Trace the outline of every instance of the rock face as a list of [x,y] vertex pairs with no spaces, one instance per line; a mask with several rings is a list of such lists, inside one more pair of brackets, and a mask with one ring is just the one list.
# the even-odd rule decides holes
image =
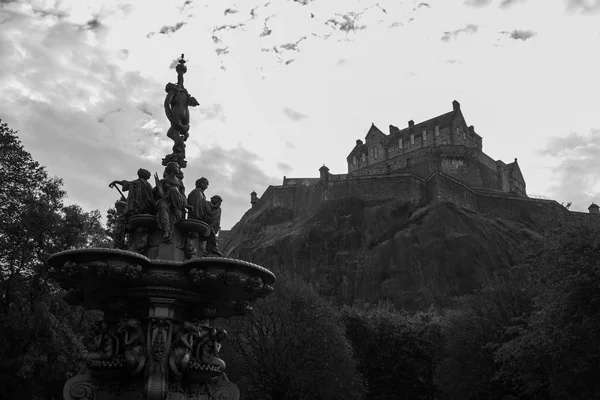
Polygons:
[[525,239],[539,235],[538,229],[533,224],[513,222],[485,216],[451,203],[430,204],[419,208],[405,201],[393,200],[371,204],[356,198],[347,199],[323,202],[308,213],[296,217],[292,210],[270,204],[257,210],[249,210],[229,233],[224,248],[225,256],[238,258],[263,265],[273,270],[290,268],[315,285],[322,294],[341,304],[368,305],[384,299],[392,302],[398,307],[415,310],[448,305],[453,297],[464,295],[486,284],[505,279],[511,268],[521,260],[520,243]]

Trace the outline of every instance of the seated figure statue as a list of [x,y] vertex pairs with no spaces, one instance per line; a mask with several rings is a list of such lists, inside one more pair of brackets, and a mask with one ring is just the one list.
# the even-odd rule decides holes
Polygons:
[[179,177],[181,173],[179,166],[176,162],[169,162],[166,167],[163,178],[159,180],[158,175],[155,174],[156,185],[155,192],[157,200],[156,204],[157,212],[157,227],[163,231],[163,243],[172,243],[172,234],[174,229],[174,225],[182,219],[186,208],[189,207],[185,196],[183,183]]
[[222,198],[218,195],[213,196],[209,202],[206,198],[205,191],[209,185],[209,181],[203,177],[196,181],[196,188],[188,195],[188,202],[193,208],[188,217],[190,219],[194,219],[202,221],[209,225],[210,229],[210,235],[207,240],[206,248],[208,255],[213,255],[222,256],[217,244],[216,237],[220,230],[221,212],[221,208]]
[[137,171],[138,179],[131,181],[123,180],[119,181],[115,180],[108,185],[112,188],[117,184],[121,185],[124,192],[128,192],[126,203],[122,208],[118,206],[117,213],[115,232],[115,247],[120,248],[124,248],[125,244],[125,226],[128,219],[132,216],[140,214],[152,214],[154,209],[154,200],[153,189],[148,180],[151,176],[150,172],[145,169],[141,168]]

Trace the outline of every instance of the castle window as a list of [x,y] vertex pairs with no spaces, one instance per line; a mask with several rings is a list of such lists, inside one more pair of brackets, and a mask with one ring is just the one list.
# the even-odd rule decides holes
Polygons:
[[407,158],[406,161],[406,167],[408,172],[411,172],[411,158]]
[[439,125],[435,125],[435,136],[439,136],[440,134]]
[[463,131],[463,139],[467,140],[466,139],[466,131]]
[[361,156],[361,161],[364,162],[366,161],[366,153],[362,153]]
[[414,143],[414,134],[412,134],[411,133],[410,138],[411,145],[414,145],[415,141]]
[[352,160],[352,165],[356,165],[357,163],[357,158],[355,155]]
[[460,134],[460,130],[457,126],[456,129],[456,133],[458,137]]
[[398,148],[400,151],[403,147],[403,142],[402,138],[400,138],[398,144]]
[[377,159],[378,157],[378,149],[376,146],[374,149],[374,158]]
[[425,141],[427,140],[427,132],[424,128],[422,131],[422,140]]
[[369,150],[370,154],[370,157],[373,158],[374,156],[374,148],[370,148]]

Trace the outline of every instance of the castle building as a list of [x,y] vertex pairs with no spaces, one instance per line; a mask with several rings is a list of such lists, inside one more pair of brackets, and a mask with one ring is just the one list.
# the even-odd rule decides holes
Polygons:
[[354,198],[369,204],[380,204],[391,199],[403,201],[415,208],[442,202],[450,202],[487,215],[517,220],[528,218],[542,225],[553,226],[568,219],[574,221],[600,223],[600,206],[593,204],[589,207],[589,214],[573,211],[553,200],[527,195],[525,182],[516,158],[510,163],[492,159],[483,152],[482,137],[475,132],[475,128],[466,123],[458,101],[453,101],[451,111],[416,124],[411,120],[403,130],[390,124],[388,135],[372,124],[364,140],[359,140],[347,156],[348,173],[338,174],[331,173],[326,165],[319,167],[319,177],[283,177],[282,185],[270,185],[259,199],[256,193],[251,193],[251,214],[258,215],[267,207],[278,208],[279,212],[271,223],[286,221],[297,216],[308,216],[315,212],[323,202]]
[[436,171],[445,173],[474,188],[489,189],[526,197],[526,186],[516,158],[513,162],[507,164],[500,160],[494,160],[482,151],[482,137],[476,133],[473,126],[468,126],[461,110],[459,102],[455,100],[452,104],[452,111],[416,124],[411,120],[406,128],[400,129],[394,125],[389,125],[389,134],[385,134],[372,123],[364,142],[359,139],[347,158],[348,168],[348,175],[353,177],[403,173],[410,173],[426,178]]

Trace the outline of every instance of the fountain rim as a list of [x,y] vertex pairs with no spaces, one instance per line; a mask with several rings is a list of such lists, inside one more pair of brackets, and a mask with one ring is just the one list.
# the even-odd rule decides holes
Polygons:
[[84,258],[96,255],[98,257],[95,261],[101,261],[112,258],[110,256],[119,256],[124,261],[128,261],[143,265],[149,264],[152,260],[145,256],[135,252],[121,249],[101,248],[84,248],[82,249],[75,249],[65,250],[51,255],[48,259],[48,264],[53,267],[62,267],[65,262],[81,257]]
[[252,270],[259,274],[265,284],[273,284],[276,280],[274,273],[262,266],[243,260],[224,257],[206,257],[198,258],[182,261],[177,261],[157,259],[151,259],[138,253],[126,250],[105,248],[85,248],[83,249],[74,249],[62,251],[51,255],[48,259],[48,264],[52,267],[60,269],[67,261],[84,262],[109,260],[114,257],[118,257],[120,260],[145,267],[166,267],[183,268],[187,270],[194,268],[204,268],[214,266],[223,266],[240,267]]

